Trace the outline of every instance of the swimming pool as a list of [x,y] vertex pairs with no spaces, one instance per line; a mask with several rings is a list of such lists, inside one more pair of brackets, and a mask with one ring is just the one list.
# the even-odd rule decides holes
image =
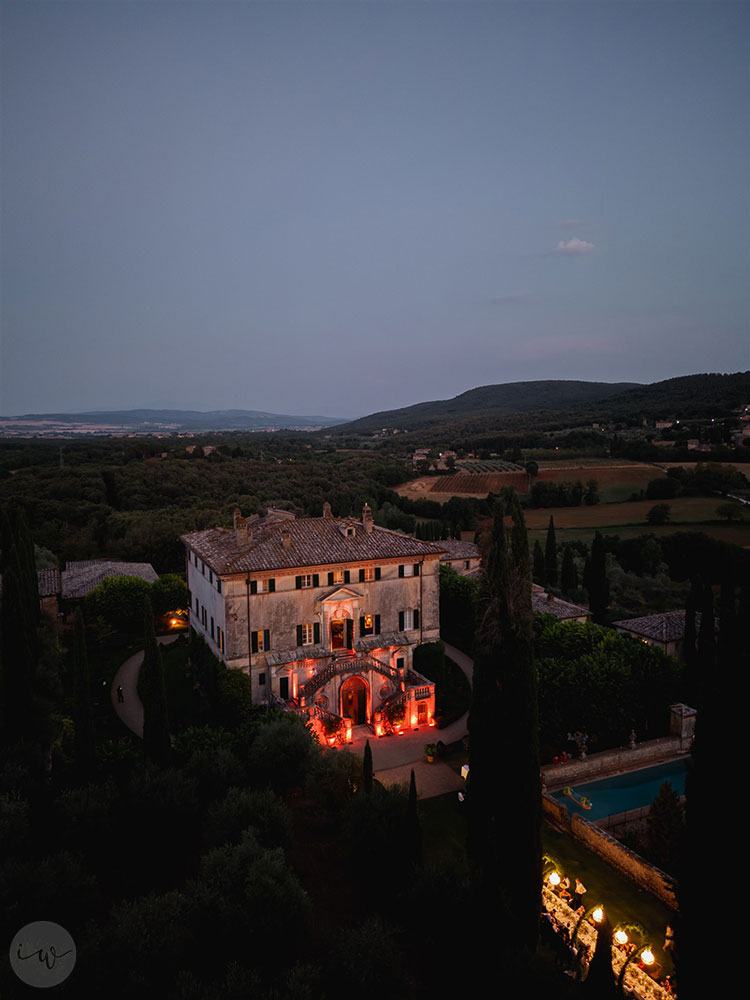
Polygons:
[[675,761],[625,773],[609,778],[571,786],[577,795],[587,796],[591,803],[591,809],[585,810],[560,790],[552,796],[565,804],[570,815],[578,814],[589,820],[593,820],[649,805],[657,795],[662,783],[668,780],[680,796],[684,794],[687,769],[687,757]]

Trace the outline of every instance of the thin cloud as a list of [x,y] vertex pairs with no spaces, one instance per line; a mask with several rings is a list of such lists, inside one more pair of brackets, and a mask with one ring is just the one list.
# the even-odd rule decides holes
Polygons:
[[567,241],[560,241],[555,249],[552,253],[555,255],[581,255],[590,253],[596,251],[597,247],[592,243],[575,237]]
[[593,225],[589,221],[575,218],[570,218],[568,219],[559,220],[556,224],[557,228],[568,229],[589,229]]
[[495,304],[530,302],[533,298],[532,293],[510,293],[508,294],[492,297],[489,301]]

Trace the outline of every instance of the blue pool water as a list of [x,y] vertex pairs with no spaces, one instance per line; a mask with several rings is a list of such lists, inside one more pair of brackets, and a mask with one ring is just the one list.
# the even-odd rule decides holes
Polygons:
[[570,815],[577,814],[589,820],[595,820],[606,816],[649,805],[657,795],[662,783],[668,780],[680,796],[684,794],[687,769],[686,758],[668,763],[629,772],[605,779],[571,786],[577,794],[586,796],[591,800],[592,808],[586,811],[561,791],[553,793],[553,797],[565,804]]

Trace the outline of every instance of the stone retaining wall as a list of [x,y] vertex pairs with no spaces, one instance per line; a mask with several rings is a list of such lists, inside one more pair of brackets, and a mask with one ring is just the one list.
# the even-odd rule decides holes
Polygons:
[[645,766],[667,757],[677,757],[687,752],[679,737],[665,737],[659,739],[637,744],[634,749],[625,747],[590,755],[584,761],[576,760],[557,765],[547,765],[542,769],[548,786],[560,787],[594,780],[607,774],[632,770],[636,767]]
[[648,863],[638,855],[626,847],[605,831],[579,816],[573,816],[570,826],[572,835],[609,864],[627,876],[642,888],[654,895],[671,908],[677,911],[678,907],[675,891],[676,883],[670,876]]

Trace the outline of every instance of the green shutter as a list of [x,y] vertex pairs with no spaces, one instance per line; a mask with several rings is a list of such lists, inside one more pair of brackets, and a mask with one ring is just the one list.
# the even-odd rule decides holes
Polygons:
[[314,630],[314,641],[316,644],[320,643],[320,623],[315,622],[313,626]]
[[275,578],[270,578],[268,582],[268,586],[269,592],[275,592]]
[[420,571],[420,564],[416,562],[413,566],[413,575],[418,578]]
[[297,589],[301,589],[302,587],[302,580],[301,576],[296,576],[295,581],[296,590]]
[[364,568],[360,568],[359,571],[359,580],[360,582],[364,582],[365,574]]
[[254,595],[255,594],[257,593],[257,581],[253,580],[250,583],[250,593]]
[[301,647],[303,644],[303,629],[302,625],[297,625],[296,629],[296,633],[297,637],[296,642],[297,647]]
[[374,615],[374,634],[379,635],[380,633],[380,615]]
[[332,586],[334,582],[334,576],[333,572],[329,572],[328,575],[328,586]]
[[381,568],[376,566],[375,571],[375,580],[377,581],[381,579]]
[[414,629],[419,628],[419,620],[420,614],[419,609],[414,609],[413,616],[413,625]]
[[350,581],[350,571],[345,569],[344,574],[344,583],[349,585]]
[[360,624],[359,626],[360,632],[360,636],[364,636],[365,634],[365,621],[364,616],[361,616],[359,620]]
[[264,630],[264,651],[270,651],[270,630]]
[[403,611],[399,611],[399,631],[403,631],[404,629],[404,613]]
[[317,574],[313,574],[313,587],[315,588],[319,587],[319,575]]
[[258,634],[256,630],[251,633],[251,649],[253,653],[258,653]]
[[403,578],[404,576],[404,565],[399,565],[398,570],[398,574],[399,578]]

